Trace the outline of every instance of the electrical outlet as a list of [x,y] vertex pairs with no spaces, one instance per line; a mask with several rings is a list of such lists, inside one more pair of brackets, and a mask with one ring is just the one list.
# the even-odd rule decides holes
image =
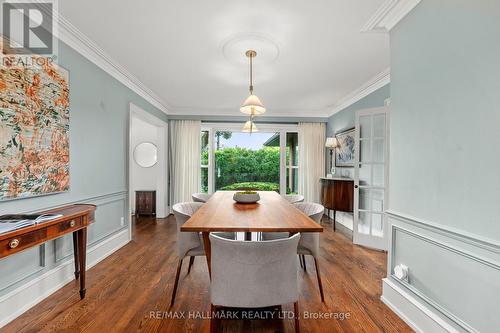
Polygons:
[[123,227],[125,224],[125,222],[124,217],[121,217],[120,221],[120,225]]
[[400,264],[394,267],[394,273],[395,277],[399,279],[404,281],[409,282],[409,269],[406,265],[402,264]]

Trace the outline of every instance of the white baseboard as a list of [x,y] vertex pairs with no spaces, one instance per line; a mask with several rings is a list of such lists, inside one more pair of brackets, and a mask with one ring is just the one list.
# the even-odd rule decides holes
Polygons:
[[419,333],[440,333],[459,332],[458,330],[445,321],[416,298],[389,279],[386,278],[382,280],[383,286],[383,292],[381,298],[382,301],[414,330]]
[[[74,279],[74,261],[72,258],[62,263],[58,266],[1,297],[0,300],[0,312],[2,315],[0,319],[0,327],[4,326],[41,301]],[[125,229],[115,234],[103,241],[87,249],[87,269],[92,267],[122,247],[130,241],[129,230]]]

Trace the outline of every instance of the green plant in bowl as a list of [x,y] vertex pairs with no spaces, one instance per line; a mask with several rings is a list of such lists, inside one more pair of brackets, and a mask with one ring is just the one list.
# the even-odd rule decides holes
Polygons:
[[257,194],[257,192],[255,191],[238,191],[237,194]]

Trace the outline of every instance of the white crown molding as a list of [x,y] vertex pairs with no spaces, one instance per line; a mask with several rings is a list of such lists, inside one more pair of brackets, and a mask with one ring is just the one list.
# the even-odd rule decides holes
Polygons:
[[333,107],[330,111],[329,117],[330,116],[346,108],[367,96],[373,92],[390,83],[390,70],[388,67],[387,69],[373,77],[358,88],[340,100],[340,102]]
[[93,41],[61,15],[60,13],[54,13],[58,23],[58,28],[55,33],[57,38],[78,52],[83,56],[106,72],[160,110],[167,114],[169,113],[170,106],[136,77],[128,71],[109,55]]
[[364,26],[361,30],[363,32],[388,32],[417,5],[422,0],[386,0],[373,15]]
[[[195,116],[223,116],[248,117],[248,116],[240,112],[238,108],[201,108],[179,107],[169,109],[169,115],[174,116]],[[310,110],[300,109],[273,109],[256,118],[259,119],[270,117],[302,117],[321,118],[325,118],[329,116],[330,110],[328,109],[314,109]]]

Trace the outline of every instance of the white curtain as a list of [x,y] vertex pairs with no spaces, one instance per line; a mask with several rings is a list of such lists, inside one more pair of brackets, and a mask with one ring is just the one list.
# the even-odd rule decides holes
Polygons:
[[325,146],[326,128],[324,123],[299,123],[298,142],[299,140],[299,193],[305,196],[305,202],[320,202],[320,177],[324,176],[325,170]]
[[201,145],[200,141],[201,121],[183,120],[170,120],[171,165],[171,201],[171,205],[181,202],[192,201],[191,195],[199,191],[200,183],[200,163]]

